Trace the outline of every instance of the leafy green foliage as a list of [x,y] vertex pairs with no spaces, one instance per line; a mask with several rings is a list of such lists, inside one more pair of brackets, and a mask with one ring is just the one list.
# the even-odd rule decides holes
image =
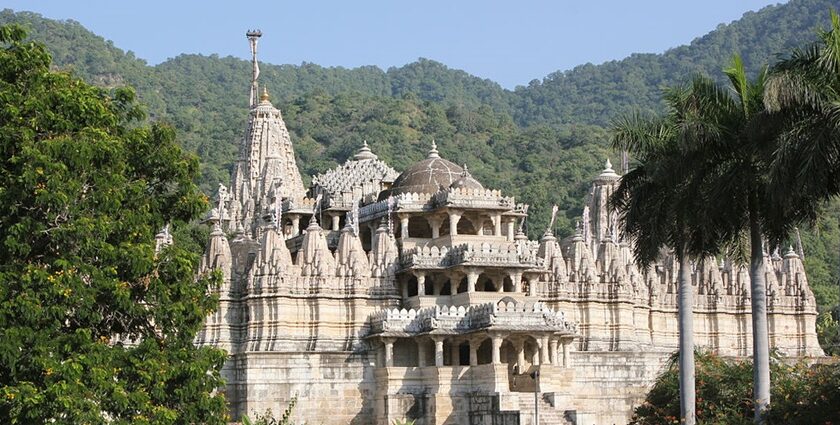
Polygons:
[[[776,360],[771,365],[773,403],[767,417],[769,424],[811,424],[838,423],[840,419],[840,392],[836,391],[840,383],[840,362],[810,365],[803,363],[789,365]],[[752,364],[748,361],[732,361],[707,353],[696,353],[697,407],[697,423],[744,425],[752,423]],[[679,396],[678,369],[675,355],[669,368],[659,377],[643,403],[635,409],[631,424],[640,425],[679,424]]]
[[293,397],[279,419],[275,417],[271,409],[269,409],[262,414],[256,414],[253,420],[245,414],[242,418],[242,425],[295,425],[291,418],[297,401],[297,397]]
[[129,89],[118,89],[112,94],[63,73],[50,71],[51,61],[43,45],[23,41],[26,32],[16,26],[1,26],[0,35],[0,235],[0,423],[113,424],[153,424],[224,423],[224,399],[214,391],[222,384],[219,371],[226,355],[217,349],[195,347],[192,341],[204,318],[215,307],[215,300],[206,295],[206,287],[215,281],[209,277],[194,279],[199,255],[176,246],[154,253],[154,234],[166,223],[182,225],[207,208],[206,199],[193,183],[199,163],[176,144],[172,128],[136,126],[141,114]]

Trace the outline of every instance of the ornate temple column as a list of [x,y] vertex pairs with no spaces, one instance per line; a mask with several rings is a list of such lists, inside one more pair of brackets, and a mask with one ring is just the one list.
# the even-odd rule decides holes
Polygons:
[[432,233],[432,238],[438,238],[440,235],[440,228],[442,224],[442,220],[438,217],[426,217]]
[[491,216],[494,226],[494,236],[498,237],[502,236],[502,231],[501,214],[497,213]]
[[341,229],[339,228],[340,222],[340,217],[339,215],[334,213],[330,213],[331,221],[331,230],[335,231],[339,231]]
[[540,364],[543,365],[551,364],[550,354],[549,347],[549,338],[546,334],[539,339],[540,359]]
[[290,214],[289,217],[291,220],[292,226],[291,237],[299,236],[300,232],[300,216],[297,214]]
[[563,354],[563,367],[571,367],[571,359],[570,355],[572,340],[571,338],[562,340]]
[[422,296],[425,295],[425,283],[426,277],[425,272],[414,272],[415,276],[417,280],[418,296]]
[[521,339],[516,342],[515,348],[517,351],[517,372],[521,374],[524,372],[525,360],[525,347],[524,340]]
[[507,223],[507,241],[513,242],[514,240],[515,224],[515,219],[510,219]]
[[549,351],[550,357],[549,362],[552,364],[559,365],[560,363],[558,356],[558,340],[555,338],[551,338],[549,342]]
[[444,337],[440,336],[431,336],[430,338],[432,339],[435,345],[435,366],[440,367],[444,366],[444,346],[443,348]]
[[384,345],[385,359],[385,367],[393,367],[393,343],[395,342],[395,338],[381,338]]
[[498,276],[494,279],[492,279],[493,282],[496,287],[496,292],[500,293],[503,292],[504,288],[504,276]]
[[469,339],[469,365],[474,366],[478,365],[478,350],[484,338],[480,338],[474,336]]
[[407,214],[399,214],[400,223],[401,227],[401,238],[404,239],[409,237],[409,215]]
[[474,269],[467,269],[467,292],[470,293],[475,292],[475,288],[477,280],[479,276],[479,272]]
[[526,278],[529,284],[529,288],[528,295],[531,296],[537,296],[538,292],[537,289],[537,285],[539,282],[539,277],[531,276],[526,277]]
[[510,273],[510,277],[512,281],[513,285],[513,291],[516,293],[521,293],[522,291],[521,283],[522,277],[522,273],[518,271],[517,271]]
[[501,364],[500,353],[500,349],[503,341],[501,336],[497,334],[490,334],[492,350],[492,364],[496,365]]
[[448,213],[449,217],[450,235],[454,236],[458,234],[457,226],[461,218],[461,214],[462,213],[450,210]]

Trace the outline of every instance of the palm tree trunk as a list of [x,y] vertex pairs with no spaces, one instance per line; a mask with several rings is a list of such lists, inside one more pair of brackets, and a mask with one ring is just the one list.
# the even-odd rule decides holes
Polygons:
[[691,269],[690,264],[684,249],[679,254],[678,303],[679,319],[679,354],[680,411],[682,422],[687,425],[692,425],[696,424],[695,411],[695,371],[694,348],[693,315],[693,291],[691,281]]
[[753,343],[754,381],[754,394],[755,410],[754,423],[762,425],[766,423],[765,417],[770,401],[769,339],[768,332],[766,289],[762,230],[757,215],[757,201],[754,195],[750,195],[750,212],[749,216],[750,226],[751,258],[750,276],[751,284],[751,296]]

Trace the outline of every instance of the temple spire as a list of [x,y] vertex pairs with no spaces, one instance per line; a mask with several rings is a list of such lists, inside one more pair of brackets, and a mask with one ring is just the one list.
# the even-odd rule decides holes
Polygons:
[[252,80],[250,92],[250,108],[254,108],[258,102],[258,85],[259,69],[257,57],[257,47],[258,41],[262,34],[260,30],[250,30],[245,33],[249,41],[252,55],[252,63],[253,69],[252,76]]

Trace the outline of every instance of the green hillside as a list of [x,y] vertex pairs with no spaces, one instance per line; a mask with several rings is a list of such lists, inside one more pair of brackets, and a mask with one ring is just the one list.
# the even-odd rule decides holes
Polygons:
[[[261,83],[270,90],[273,102],[282,109],[292,135],[302,172],[307,176],[340,164],[366,139],[378,155],[399,169],[423,157],[432,138],[436,139],[444,157],[469,165],[474,175],[489,187],[498,187],[532,205],[529,231],[533,237],[543,232],[553,202],[562,206],[557,231],[561,236],[571,233],[590,183],[608,155],[606,126],[616,117],[631,110],[658,110],[662,86],[680,83],[699,71],[716,77],[734,52],[742,54],[751,72],[796,46],[803,46],[815,38],[814,28],[827,26],[829,7],[840,8],[836,0],[794,0],[745,14],[740,20],[722,26],[690,43],[659,54],[635,54],[627,58],[598,65],[585,64],[568,71],[558,72],[510,91],[493,82],[427,59],[386,70],[371,66],[357,68],[323,67],[315,64],[289,65],[261,64]],[[105,87],[132,85],[148,108],[150,119],[168,121],[178,129],[180,141],[202,159],[201,187],[209,193],[219,181],[226,182],[246,122],[250,63],[234,57],[182,55],[152,67],[73,21],[52,21],[32,12],[0,11],[0,24],[15,22],[27,26],[33,39],[44,42],[53,54],[55,65]],[[821,306],[833,305],[838,301],[836,285],[840,236],[836,223],[840,208],[832,204],[824,220],[803,234],[809,272]],[[243,52],[248,48],[243,36]]]

